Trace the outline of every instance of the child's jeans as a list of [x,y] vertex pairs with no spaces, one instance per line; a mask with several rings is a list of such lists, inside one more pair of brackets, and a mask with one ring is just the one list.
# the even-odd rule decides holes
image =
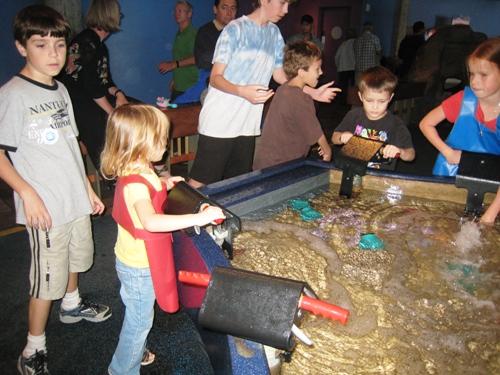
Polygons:
[[124,320],[119,338],[119,342],[109,367],[109,373],[113,375],[137,375],[140,371],[142,357],[146,346],[146,340],[153,323],[155,296],[150,272],[150,268],[136,268],[128,266],[116,258],[116,268],[119,279],[121,283],[120,296],[126,308]]

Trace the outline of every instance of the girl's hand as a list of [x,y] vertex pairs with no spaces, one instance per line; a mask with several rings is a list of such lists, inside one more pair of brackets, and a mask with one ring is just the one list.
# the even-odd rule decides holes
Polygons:
[[459,164],[461,157],[461,150],[455,150],[451,148],[449,150],[444,153],[443,154],[449,164],[455,165]]
[[353,134],[354,133],[348,132],[347,131],[342,133],[340,139],[343,144],[345,144],[352,138]]
[[225,218],[226,218],[221,208],[214,206],[208,206],[200,210],[202,211],[198,214],[200,218],[200,222],[199,225],[205,225],[210,223],[214,225],[220,224]]
[[265,86],[259,85],[249,85],[240,87],[240,96],[253,104],[263,104],[274,95],[274,91]]
[[183,177],[179,176],[175,176],[166,179],[167,190],[171,190],[177,183],[177,182],[181,181],[185,181],[185,179]]

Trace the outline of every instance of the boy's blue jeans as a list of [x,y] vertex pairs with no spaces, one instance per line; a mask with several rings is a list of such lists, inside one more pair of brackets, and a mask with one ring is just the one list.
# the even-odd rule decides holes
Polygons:
[[109,373],[113,375],[139,375],[143,353],[146,347],[146,340],[153,323],[155,296],[150,272],[150,268],[136,268],[128,266],[116,258],[116,268],[119,279],[121,283],[120,295],[125,307],[125,315],[119,338],[119,342],[109,367]]

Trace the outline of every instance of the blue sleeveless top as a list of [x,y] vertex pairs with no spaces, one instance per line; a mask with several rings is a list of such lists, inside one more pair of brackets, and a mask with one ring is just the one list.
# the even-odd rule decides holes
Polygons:
[[[498,131],[500,117],[496,120],[496,132],[490,129],[476,119],[475,114],[477,107],[478,100],[470,87],[465,87],[463,99],[459,116],[445,142],[449,146],[454,149],[480,153],[486,153],[500,155],[500,135]],[[433,175],[452,176],[456,176],[459,165],[453,165],[448,163],[442,153],[439,153],[433,171]]]

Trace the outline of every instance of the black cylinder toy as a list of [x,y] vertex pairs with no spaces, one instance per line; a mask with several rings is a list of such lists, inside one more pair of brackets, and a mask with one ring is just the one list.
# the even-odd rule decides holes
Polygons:
[[295,342],[291,337],[292,326],[301,320],[299,304],[302,295],[306,289],[309,296],[315,296],[308,284],[304,282],[260,274],[238,269],[217,266],[212,273],[205,297],[199,312],[199,323],[205,328],[257,342],[280,349],[289,351],[294,348]]

